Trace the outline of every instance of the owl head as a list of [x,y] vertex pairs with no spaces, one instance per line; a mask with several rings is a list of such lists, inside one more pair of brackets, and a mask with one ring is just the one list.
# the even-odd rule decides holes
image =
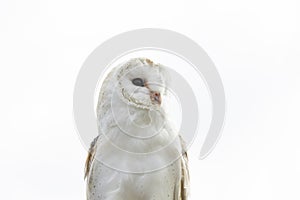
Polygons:
[[121,99],[127,103],[133,106],[146,109],[159,108],[163,101],[163,97],[166,93],[167,89],[166,90],[168,80],[166,70],[162,65],[153,63],[150,59],[144,58],[134,58],[122,64],[117,71],[117,86]]

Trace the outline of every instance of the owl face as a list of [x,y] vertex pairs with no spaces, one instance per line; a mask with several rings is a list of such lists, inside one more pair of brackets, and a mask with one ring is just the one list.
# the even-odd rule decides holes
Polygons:
[[165,72],[162,67],[158,65],[154,65],[151,61],[147,59],[146,62],[142,62],[135,65],[134,64],[130,65],[125,65],[120,71],[118,75],[118,82],[121,95],[125,101],[130,104],[139,107],[149,108],[158,107],[162,104],[164,94],[166,90]]

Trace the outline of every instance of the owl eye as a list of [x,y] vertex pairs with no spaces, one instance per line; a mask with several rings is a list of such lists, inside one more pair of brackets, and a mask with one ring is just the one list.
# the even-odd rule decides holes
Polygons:
[[140,78],[134,78],[132,81],[133,84],[137,86],[144,87],[144,80]]

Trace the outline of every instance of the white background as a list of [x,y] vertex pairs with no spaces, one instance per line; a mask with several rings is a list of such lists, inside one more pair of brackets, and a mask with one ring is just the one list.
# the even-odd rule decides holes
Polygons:
[[196,155],[191,155],[190,162],[192,185],[191,190],[192,200],[279,200],[284,199],[295,200],[300,198],[300,130],[299,126],[300,100],[300,38],[300,4],[297,0],[273,1],[260,0],[244,1],[239,0],[169,1],[89,1],[78,1],[0,0],[0,89],[1,93],[0,116],[1,121],[0,156],[1,160],[0,171],[0,198],[8,200],[13,199],[48,200],[85,199],[85,184],[83,180],[83,166],[86,154],[74,128],[72,113],[72,93],[76,77],[81,65],[92,50],[108,38],[119,33],[133,29],[150,27],[171,29],[184,34],[200,44],[214,61],[223,80],[227,99],[227,115],[222,137],[213,153],[206,160],[198,161]]

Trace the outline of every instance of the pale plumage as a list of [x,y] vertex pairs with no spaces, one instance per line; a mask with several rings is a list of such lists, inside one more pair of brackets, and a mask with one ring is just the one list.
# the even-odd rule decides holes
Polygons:
[[135,58],[114,68],[104,81],[102,85],[99,97],[97,109],[97,113],[99,136],[95,138],[91,145],[86,163],[85,177],[87,178],[87,200],[187,200],[189,185],[189,176],[187,164],[187,156],[185,146],[182,138],[173,129],[163,108],[162,103],[164,100],[163,96],[167,93],[167,88],[168,82],[167,73],[162,65],[155,64],[148,59],[142,58]]

